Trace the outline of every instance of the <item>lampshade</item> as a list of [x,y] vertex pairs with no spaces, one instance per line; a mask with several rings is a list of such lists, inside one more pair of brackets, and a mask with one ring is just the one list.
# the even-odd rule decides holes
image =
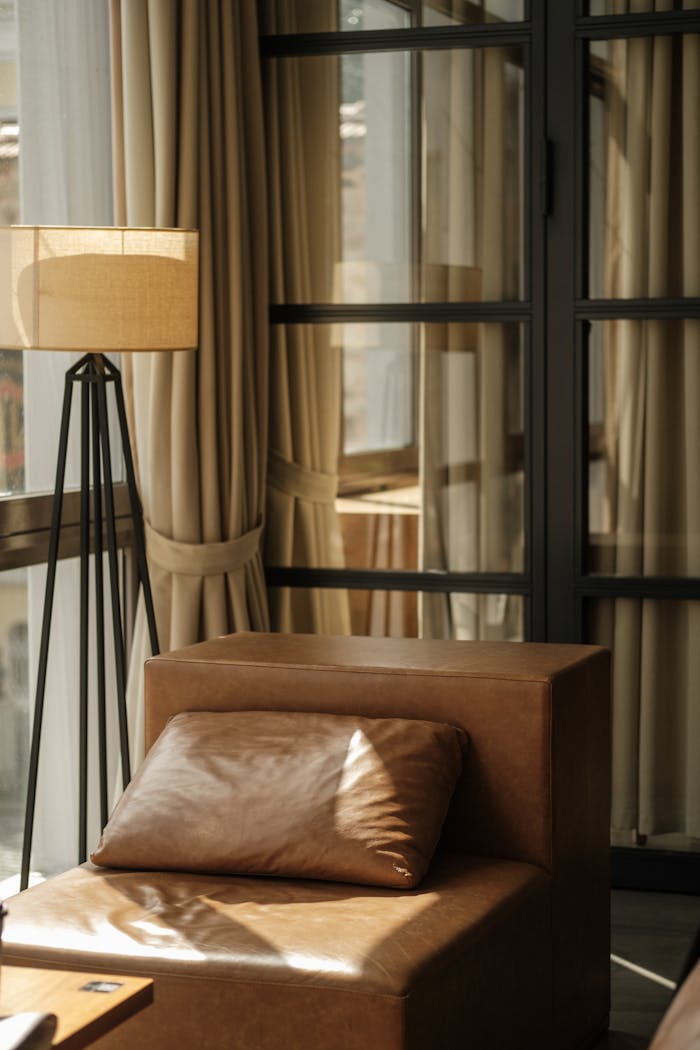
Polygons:
[[155,228],[0,226],[0,344],[3,348],[76,351],[86,353],[196,349],[198,326],[198,232],[191,230]]

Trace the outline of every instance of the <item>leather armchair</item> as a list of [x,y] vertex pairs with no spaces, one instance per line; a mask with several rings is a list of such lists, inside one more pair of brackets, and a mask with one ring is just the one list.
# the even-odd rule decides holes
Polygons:
[[11,898],[4,942],[9,963],[146,974],[155,977],[155,1004],[96,1045],[103,1050],[146,1050],[187,1045],[238,1050],[526,1050],[570,1050],[588,1045],[607,1027],[609,1003],[609,653],[597,647],[347,638],[243,633],[156,657],[146,664],[146,745],[150,747],[171,715],[182,711],[295,710],[438,720],[466,729],[471,742],[434,859],[423,882],[412,891],[287,878],[103,869],[86,864]]

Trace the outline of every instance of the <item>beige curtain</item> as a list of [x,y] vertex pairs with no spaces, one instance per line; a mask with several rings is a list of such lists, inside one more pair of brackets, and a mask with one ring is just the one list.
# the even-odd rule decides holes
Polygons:
[[[422,482],[423,514],[421,568],[459,571],[522,572],[522,475],[508,462],[508,378],[518,380],[518,332],[500,325],[451,324],[426,326],[422,354]],[[518,72],[502,49],[488,48],[481,52],[459,51],[426,55],[425,86],[428,127],[426,166],[428,207],[439,210],[451,202],[453,212],[429,223],[423,270],[424,298],[440,300],[518,299],[518,234],[522,220],[522,199],[515,173],[513,127],[518,115]],[[422,633],[428,637],[510,638],[520,630],[518,607],[513,600],[459,594],[451,596],[425,595],[422,600]]]
[[[331,326],[272,326],[270,353],[270,429],[265,562],[275,566],[341,567],[344,563],[342,537],[335,505],[342,410],[342,349],[331,341]],[[265,67],[265,105],[269,159],[269,195],[272,270],[270,280],[271,297],[274,303],[331,302],[334,263],[340,258],[340,176],[338,146],[339,99],[337,58],[318,57],[306,60],[288,59],[269,61]],[[350,633],[348,594],[340,589],[272,589],[269,600],[272,626],[277,630],[339,634]],[[262,27],[265,32],[288,32],[302,28],[308,13],[304,0],[267,4]],[[325,10],[319,10],[313,24],[317,29]],[[328,29],[333,27],[332,15],[325,14]]]
[[[603,295],[613,297],[700,296],[700,131],[696,103],[700,96],[700,38],[688,36],[611,42],[606,104],[607,202]],[[608,526],[614,543],[604,570],[626,576],[700,576],[700,491],[698,406],[700,402],[700,321],[625,320],[604,325],[603,354],[606,386],[605,433]],[[619,599],[595,604],[594,637],[613,649],[613,829],[647,835],[673,832],[700,837],[700,770],[697,763],[697,742],[700,738],[700,602]],[[658,10],[671,9],[670,1],[655,3]],[[655,9],[650,2],[633,9]]]
[[[163,651],[234,630],[267,628],[269,624],[260,548],[266,470],[268,417],[268,354],[267,237],[261,89],[255,0],[147,0],[111,0],[115,116],[115,179],[117,190],[117,221],[131,225],[197,227],[200,231],[200,339],[198,353],[135,355],[125,362],[125,374],[144,515],[160,645]],[[142,615],[138,616],[132,668],[138,680],[147,646]],[[132,716],[135,740],[141,739],[138,719]]]

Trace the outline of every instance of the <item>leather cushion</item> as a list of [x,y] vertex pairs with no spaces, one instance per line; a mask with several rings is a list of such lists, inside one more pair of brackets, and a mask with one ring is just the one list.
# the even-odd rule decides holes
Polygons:
[[465,732],[447,724],[407,719],[386,719],[281,711],[240,711],[236,712],[185,712],[172,717],[118,804],[91,859],[97,865],[121,868],[302,877],[393,887],[415,887],[428,869],[460,770]]

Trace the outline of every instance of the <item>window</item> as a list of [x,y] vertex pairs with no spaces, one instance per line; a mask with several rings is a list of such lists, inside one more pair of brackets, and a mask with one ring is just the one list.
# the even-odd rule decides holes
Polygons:
[[[107,5],[93,5],[83,32],[90,34],[91,47],[81,46],[80,33],[64,32],[60,54],[51,29],[52,20],[71,17],[62,7],[0,3],[0,222],[110,223],[111,176],[108,77],[100,81],[100,71],[108,71]],[[62,354],[25,354],[0,350],[0,725],[0,898],[17,889],[27,781],[27,765],[48,546],[65,359]],[[49,656],[47,718],[43,734],[39,781],[42,812],[35,824],[34,866],[49,874],[74,861],[76,836],[71,831],[77,806],[72,798],[73,750],[77,748],[74,705],[78,669],[70,658],[77,653],[77,570],[72,556],[78,553],[79,492],[67,492],[63,506],[62,533]],[[17,68],[18,39],[25,45],[22,55],[22,110],[18,113]],[[90,76],[90,93],[76,89],[81,75]],[[126,492],[115,495],[119,512],[126,511]],[[79,474],[69,462],[68,485],[76,485]],[[22,211],[21,216],[18,159],[22,149]],[[119,531],[120,541],[128,544],[129,530],[124,524]],[[38,33],[32,19],[42,19],[42,33]],[[91,193],[90,180],[101,188]],[[74,108],[86,105],[76,118]],[[72,14],[80,24],[79,8]]]
[[[270,154],[281,159],[281,201],[279,241],[287,258],[298,252],[299,264],[281,284],[273,308],[274,338],[305,345],[304,369],[313,370],[318,354],[343,360],[337,512],[344,568],[303,561],[269,568],[269,581],[277,587],[320,585],[341,594],[349,586],[351,630],[439,637],[520,637],[532,616],[529,439],[530,351],[535,310],[530,263],[531,232],[524,202],[531,186],[526,136],[532,120],[531,31],[519,2],[488,4],[343,2],[338,6],[291,4],[262,4],[268,112],[285,113],[284,126],[270,144]],[[373,615],[375,586],[394,610],[385,622]],[[285,130],[293,125],[299,132],[291,144]]]

